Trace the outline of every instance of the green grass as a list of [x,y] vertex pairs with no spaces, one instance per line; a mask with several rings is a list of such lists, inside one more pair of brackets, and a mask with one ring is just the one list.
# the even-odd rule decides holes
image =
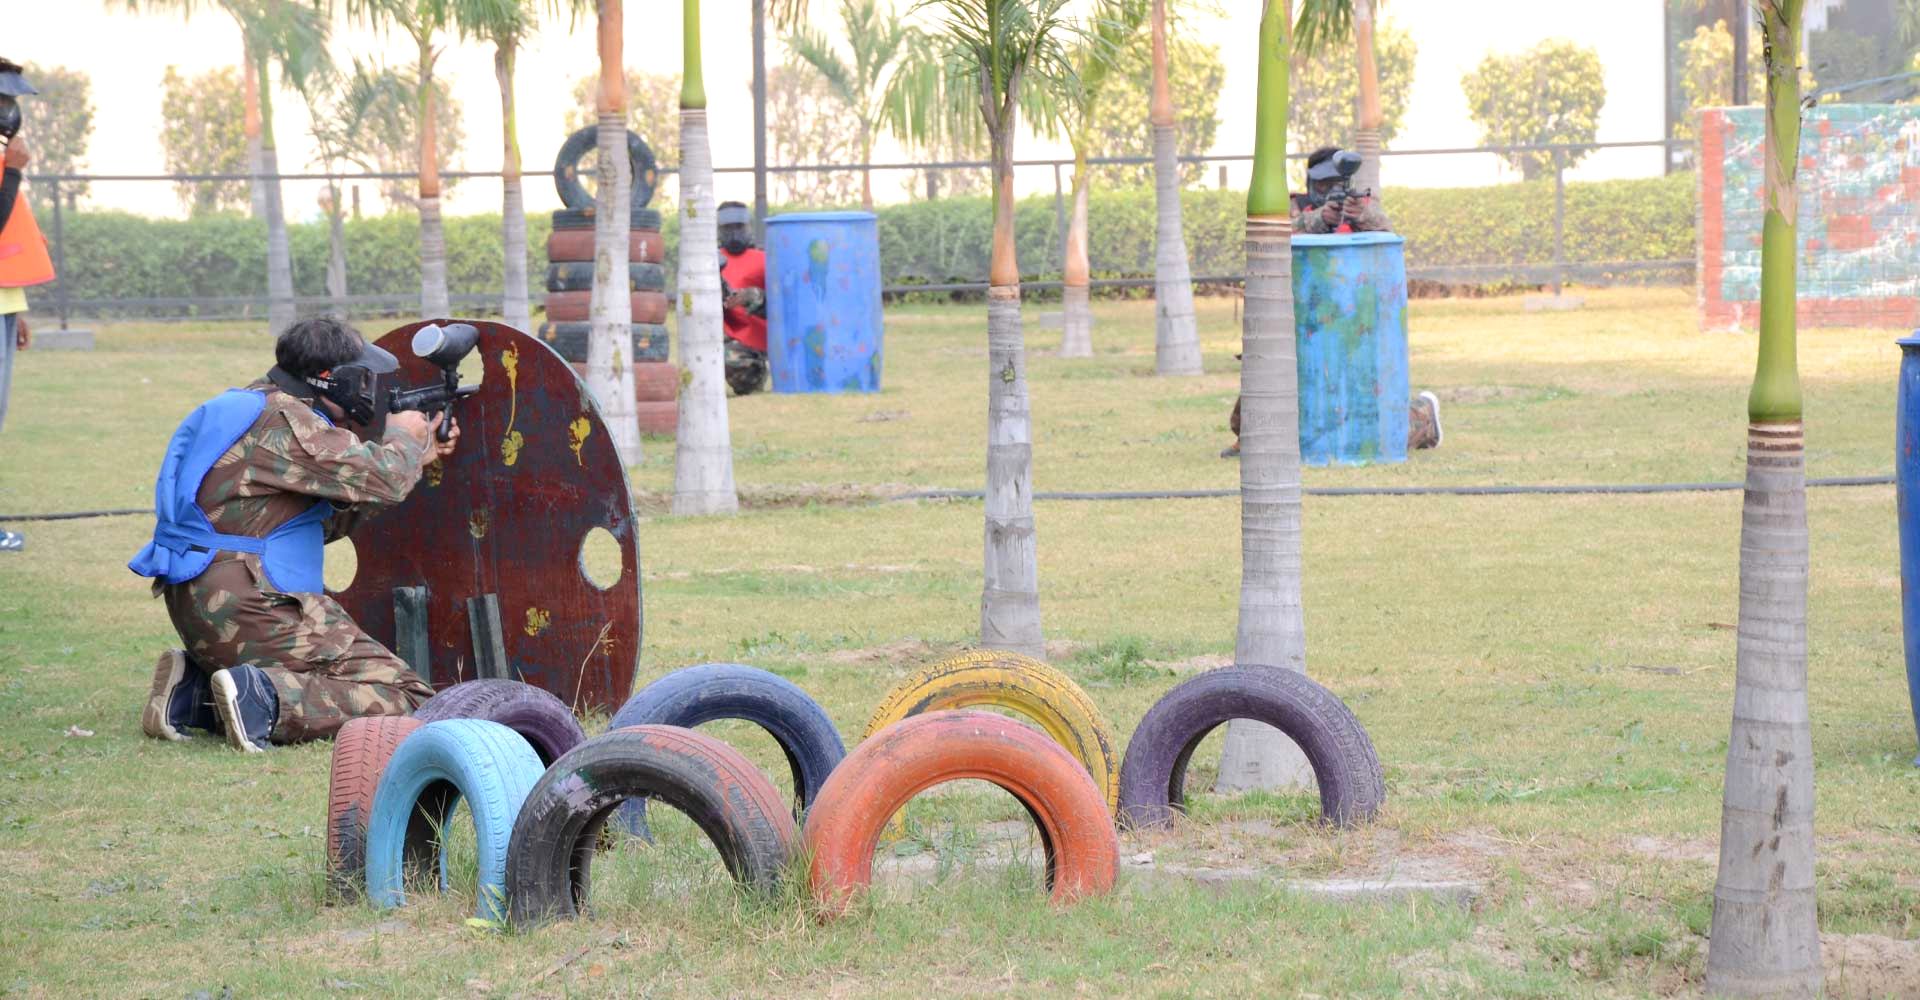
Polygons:
[[[1346,835],[1318,828],[1310,796],[1201,797],[1175,833],[1123,838],[1122,855],[1153,854],[1155,873],[1130,865],[1115,896],[1057,912],[1032,888],[1036,858],[1022,809],[1004,791],[955,783],[913,803],[906,839],[879,860],[905,873],[844,921],[818,925],[792,889],[773,903],[741,897],[689,822],[659,809],[660,846],[617,845],[596,864],[591,918],[522,935],[470,928],[471,886],[388,913],[325,904],[320,875],[328,746],[242,758],[207,740],[164,746],[140,738],[136,716],[154,654],[172,638],[164,612],[123,566],[148,530],[142,518],[28,523],[28,551],[0,558],[0,996],[263,995],[1060,996],[1632,996],[1697,991],[1701,984],[1733,671],[1739,493],[1614,497],[1309,498],[1305,516],[1310,671],[1349,702],[1375,738],[1388,777],[1388,807],[1377,827]],[[851,744],[888,686],[971,638],[977,629],[981,515],[978,502],[865,503],[900,487],[978,487],[984,462],[984,313],[971,306],[890,311],[885,392],[873,397],[747,397],[730,409],[746,514],[722,519],[647,518],[641,530],[647,627],[640,682],[703,660],[743,661],[790,676],[822,701]],[[1413,379],[1445,398],[1447,446],[1396,467],[1308,470],[1308,485],[1738,480],[1752,339],[1697,331],[1687,294],[1594,292],[1576,313],[1523,313],[1513,299],[1413,304]],[[1847,995],[1900,995],[1912,985],[1885,972],[1920,935],[1920,783],[1902,665],[1893,489],[1813,491],[1810,688],[1818,765],[1821,926],[1850,956],[1828,976]],[[1038,504],[1043,614],[1055,662],[1082,682],[1122,736],[1178,677],[1231,654],[1238,584],[1238,503],[1225,500]],[[103,327],[96,352],[22,354],[0,452],[0,512],[146,506],[159,450],[178,417],[199,400],[264,369],[269,343],[233,328]],[[1036,488],[1049,490],[1233,487],[1238,470],[1218,457],[1236,384],[1231,304],[1202,300],[1207,376],[1153,379],[1150,306],[1102,303],[1091,361],[1032,355]],[[1806,330],[1802,335],[1811,476],[1877,474],[1890,469],[1895,332]],[[1486,888],[1470,910],[1428,900],[1345,906],[1287,890],[1285,879],[1390,875],[1478,878]],[[712,727],[791,787],[772,739],[742,724]],[[635,484],[654,493],[671,488],[671,443],[651,440]],[[1171,874],[1180,869],[1258,870],[1265,879],[1220,885]],[[1200,750],[1189,787],[1205,788],[1218,752]]]

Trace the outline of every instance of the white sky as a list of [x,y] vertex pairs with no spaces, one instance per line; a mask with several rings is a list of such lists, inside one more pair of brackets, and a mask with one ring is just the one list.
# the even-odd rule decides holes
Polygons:
[[[1452,148],[1478,144],[1458,81],[1490,51],[1512,52],[1553,36],[1596,47],[1605,65],[1607,101],[1598,125],[1600,142],[1657,139],[1664,128],[1661,0],[1622,0],[1598,18],[1592,5],[1518,0],[1385,0],[1383,17],[1409,29],[1419,46],[1414,94],[1397,149]],[[162,173],[158,132],[159,84],[167,65],[178,66],[183,76],[239,62],[239,32],[209,3],[189,22],[176,15],[128,14],[123,0],[0,0],[0,56],[82,69],[92,76],[96,119],[85,168],[92,173]],[[528,169],[547,169],[563,137],[560,122],[573,82],[596,68],[592,25],[557,22],[530,40],[520,58],[517,90],[523,155]],[[747,0],[708,1],[704,9],[705,66],[715,164],[722,166],[751,165],[750,20]],[[1228,70],[1215,154],[1250,152],[1259,0],[1217,0],[1218,12],[1193,16],[1183,30],[1219,46]],[[490,45],[449,40],[436,70],[460,97],[467,137],[461,167],[498,170],[500,113]],[[626,61],[634,69],[676,75],[680,66],[680,4],[657,0],[627,0]],[[1388,158],[1382,183],[1403,186],[1482,184],[1505,178],[1490,156]],[[306,109],[296,95],[284,91],[276,102],[275,132],[283,171],[314,169]],[[335,26],[333,52],[340,64],[357,55],[403,65],[411,59],[411,42],[401,35],[378,33],[341,22]],[[180,212],[173,190],[165,183],[95,183],[91,202],[159,216]],[[1660,170],[1657,150],[1597,152],[1576,173],[1583,179],[1652,175]],[[470,179],[451,190],[447,210],[453,214],[497,209],[498,185]],[[290,217],[317,217],[313,190],[286,193]],[[812,22],[833,35],[837,21],[835,0],[813,0]],[[528,183],[529,210],[542,212],[558,205],[545,181]],[[1022,159],[1065,155],[1060,146],[1025,138],[1016,148]],[[721,177],[720,196],[751,198],[750,177]],[[1052,189],[1050,170],[1022,172],[1025,190]],[[875,160],[894,163],[908,157],[889,141],[876,150]],[[876,195],[897,198],[899,180],[876,175]],[[1246,184],[1244,165],[1229,176],[1234,186]],[[777,65],[784,53],[772,44],[768,61]]]

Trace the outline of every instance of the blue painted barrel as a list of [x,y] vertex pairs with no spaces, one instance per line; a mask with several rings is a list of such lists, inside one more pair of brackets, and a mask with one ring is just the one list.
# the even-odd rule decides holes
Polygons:
[[767,283],[770,366],[775,393],[878,392],[881,380],[883,333],[880,266],[876,215],[864,212],[827,212],[778,215],[767,219]]
[[[1903,353],[1898,377],[1895,462],[1905,664],[1916,734],[1920,736],[1920,520],[1920,451],[1920,330],[1897,342]],[[1913,762],[1920,767],[1920,756]]]
[[1300,408],[1300,442],[1303,463],[1311,465],[1405,462],[1409,419],[1409,384],[1403,239],[1390,233],[1296,235],[1291,240]]

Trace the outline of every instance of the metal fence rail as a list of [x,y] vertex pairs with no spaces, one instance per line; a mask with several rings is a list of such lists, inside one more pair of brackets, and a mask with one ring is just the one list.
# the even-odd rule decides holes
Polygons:
[[[1662,150],[1660,169],[1671,166],[1676,151],[1692,150],[1688,140],[1465,147],[1382,151],[1382,157],[1397,160],[1431,157],[1492,157],[1531,152],[1551,155],[1555,185],[1551,260],[1427,265],[1410,258],[1408,279],[1446,285],[1507,284],[1550,286],[1558,293],[1569,280],[1592,284],[1690,283],[1696,263],[1692,259],[1606,261],[1568,260],[1566,246],[1566,182],[1575,154],[1611,150]],[[209,320],[261,316],[269,303],[268,295],[83,298],[73,296],[67,282],[56,281],[46,293],[32,292],[36,308],[51,307],[64,330],[73,316],[129,316],[159,320]],[[50,206],[47,231],[57,273],[66,273],[67,225],[63,183],[184,183],[262,180],[265,176],[246,173],[168,174],[93,174],[45,173],[28,175]],[[990,160],[935,161],[768,166],[767,173],[777,175],[992,170]],[[410,315],[419,299],[415,294],[389,293],[330,296],[296,296],[296,307],[344,309],[387,315]],[[1017,171],[1052,173],[1056,231],[1049,257],[1064,253],[1072,159],[1026,159],[1013,162]],[[284,172],[272,176],[280,181],[337,185],[363,181],[406,181],[416,175],[403,173]],[[987,288],[983,275],[975,281],[896,282],[885,287],[886,294],[980,292]],[[1177,156],[1178,163],[1218,167],[1219,187],[1227,187],[1228,171],[1251,164],[1251,155]],[[452,302],[489,311],[499,303],[499,293],[466,291],[451,294]],[[1128,262],[1094,261],[1095,270],[1151,272],[1151,256]],[[1094,166],[1151,166],[1152,157],[1095,157],[1087,161]],[[1098,288],[1152,287],[1151,277],[1094,279]],[[440,174],[445,180],[500,179],[500,171],[447,171]],[[1209,274],[1194,277],[1196,284],[1239,284],[1242,274]],[[1025,288],[1045,292],[1060,288],[1059,279],[1022,282]],[[752,166],[715,167],[717,175],[752,175]],[[552,171],[527,170],[520,173],[524,181],[553,177]],[[673,177],[675,169],[663,166],[662,177]],[[1305,154],[1290,154],[1288,160],[1305,160]]]

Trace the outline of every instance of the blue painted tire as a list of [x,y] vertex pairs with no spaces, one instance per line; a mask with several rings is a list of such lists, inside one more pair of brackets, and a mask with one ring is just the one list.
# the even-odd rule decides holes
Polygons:
[[475,825],[478,868],[476,917],[497,922],[506,919],[505,874],[510,837],[521,806],[544,770],[532,746],[514,730],[498,723],[474,719],[454,719],[428,723],[407,737],[395,751],[380,780],[369,817],[366,850],[366,880],[369,900],[379,909],[403,905],[407,875],[418,878],[437,869],[441,889],[446,885],[445,857],[434,832],[445,825],[459,799],[466,799]]
[[[825,710],[801,688],[776,674],[740,664],[716,663],[685,668],[666,675],[634,694],[613,717],[609,730],[649,724],[692,728],[716,720],[743,720],[757,725],[774,737],[789,761],[797,797],[795,816],[799,819],[846,753],[841,737]],[[646,837],[645,799],[632,799],[621,807],[616,823],[635,835]]]

